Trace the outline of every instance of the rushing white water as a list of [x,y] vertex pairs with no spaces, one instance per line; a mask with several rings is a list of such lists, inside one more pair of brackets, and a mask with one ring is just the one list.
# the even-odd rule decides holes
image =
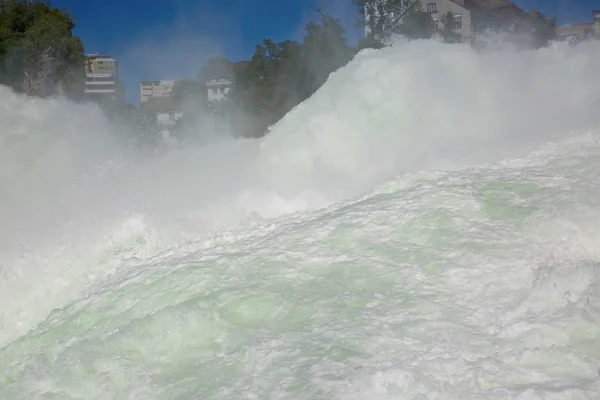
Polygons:
[[57,100],[31,100],[0,88],[0,325],[0,399],[592,399],[600,397],[600,200],[600,44],[591,43],[526,52],[475,53],[465,46],[415,42],[360,54],[349,65],[333,74],[320,91],[290,113],[263,140],[221,140],[153,156],[130,153],[97,110]]

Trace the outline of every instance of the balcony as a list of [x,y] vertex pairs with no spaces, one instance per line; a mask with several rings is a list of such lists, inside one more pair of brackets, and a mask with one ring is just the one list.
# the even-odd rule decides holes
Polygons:
[[86,81],[85,84],[88,85],[115,85],[115,81]]
[[91,89],[85,88],[84,93],[87,94],[99,94],[112,93],[116,93],[116,89],[112,88],[113,89]]
[[109,78],[114,78],[115,76],[115,74],[111,73],[86,73],[86,78]]

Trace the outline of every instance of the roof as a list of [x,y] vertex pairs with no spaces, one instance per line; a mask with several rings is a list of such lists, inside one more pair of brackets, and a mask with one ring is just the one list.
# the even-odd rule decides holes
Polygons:
[[206,82],[206,85],[209,86],[224,86],[231,85],[233,82],[231,80],[222,78],[220,79],[213,79]]

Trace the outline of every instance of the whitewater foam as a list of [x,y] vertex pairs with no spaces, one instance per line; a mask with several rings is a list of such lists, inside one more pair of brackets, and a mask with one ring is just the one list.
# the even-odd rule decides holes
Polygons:
[[532,52],[496,52],[480,54],[463,45],[446,47],[438,42],[417,41],[378,51],[365,50],[347,67],[331,75],[329,82],[311,99],[286,116],[262,145],[266,157],[290,168],[313,171],[315,175],[331,170],[359,179],[372,174],[407,172],[423,169],[460,167],[522,155],[536,146],[561,136],[567,131],[596,127],[599,120],[597,107],[600,102],[596,73],[599,61],[596,42],[577,48],[564,46]]
[[559,45],[539,51],[479,54],[464,46],[425,42],[402,43],[380,51],[363,51],[347,66],[334,73],[315,95],[294,109],[262,140],[236,140],[226,137],[152,156],[122,148],[124,141],[94,107],[73,105],[61,100],[31,100],[0,88],[0,119],[6,128],[0,134],[0,272],[0,366],[0,398],[314,398],[592,398],[600,393],[597,377],[600,297],[596,276],[600,231],[594,222],[600,214],[597,198],[600,171],[598,129],[600,51],[597,42],[574,47]]

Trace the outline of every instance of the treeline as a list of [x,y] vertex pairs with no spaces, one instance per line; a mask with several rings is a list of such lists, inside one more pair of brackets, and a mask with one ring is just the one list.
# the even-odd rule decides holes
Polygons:
[[[315,19],[306,25],[302,41],[287,40],[278,43],[268,38],[256,46],[253,56],[248,62],[235,63],[222,58],[212,58],[200,73],[197,81],[188,80],[180,82],[174,90],[174,97],[184,100],[188,97],[201,98],[204,102],[203,106],[214,115],[226,117],[233,130],[251,137],[262,136],[268,128],[298,104],[312,95],[327,79],[329,74],[347,63],[357,52],[359,48],[349,45],[345,36],[345,30],[339,20],[319,10]],[[206,102],[206,81],[224,78],[236,83],[224,102]],[[187,123],[184,117],[182,125]]]
[[[369,33],[353,47],[348,43],[345,30],[339,20],[319,10],[313,20],[307,24],[301,41],[286,40],[278,43],[268,38],[256,46],[253,56],[248,62],[237,63],[221,58],[214,58],[204,67],[197,78],[180,81],[174,89],[174,99],[177,104],[184,105],[184,116],[175,130],[179,134],[198,123],[197,116],[208,114],[226,121],[234,132],[241,132],[244,136],[257,137],[264,135],[268,129],[294,107],[315,93],[333,71],[343,66],[364,48],[380,48],[387,45],[396,34],[412,39],[424,39],[438,37],[449,43],[463,41],[451,13],[442,16],[436,25],[430,14],[423,10],[421,0],[354,0],[359,20]],[[67,11],[52,8],[49,0],[0,0],[0,84],[12,87],[15,91],[42,97],[61,94],[73,99],[80,99],[83,94],[84,69],[83,42],[72,34],[75,24]],[[555,22],[538,13],[533,15],[522,10],[505,0],[465,0],[471,10],[471,25],[475,37],[486,31],[512,31],[526,34],[528,46],[537,47],[545,46],[555,35]],[[143,133],[144,137],[160,136],[155,116],[145,110],[129,106],[112,112],[132,130]],[[206,82],[222,78],[231,79],[236,83],[224,102],[208,102]]]
[[[361,50],[367,48],[380,48],[386,45],[394,34],[400,34],[412,39],[432,38],[433,32],[433,23],[430,15],[421,10],[415,3],[411,4],[397,0],[377,1],[357,0],[356,5],[359,16],[363,16],[366,8],[371,14],[383,16],[365,21],[359,17],[360,24],[369,26],[371,34],[353,46],[348,43],[345,30],[339,20],[318,9],[315,18],[305,26],[302,41],[287,40],[278,43],[269,38],[257,45],[250,61],[235,63],[223,58],[212,58],[200,73],[197,80],[185,80],[178,83],[174,89],[174,97],[180,102],[194,100],[193,112],[184,112],[184,116],[176,130],[176,135],[186,132],[198,124],[198,118],[205,118],[207,113],[217,117],[223,117],[233,132],[250,137],[259,137],[267,133],[269,128],[293,108],[316,92],[328,78],[331,73],[348,63]],[[224,101],[212,102],[207,100],[207,81],[224,78],[233,81],[235,86]],[[447,36],[456,35],[453,29],[449,29]],[[204,113],[198,116],[197,109],[203,109]]]
[[0,0],[0,84],[8,86],[17,92],[43,97],[60,94],[76,100],[82,96],[83,58],[84,47],[80,38],[73,36],[72,32],[75,26],[74,21],[65,10],[60,10],[51,7],[49,0]]
[[[463,42],[463,38],[455,25],[452,13],[442,15],[437,26],[429,13],[423,10],[421,0],[354,0],[360,23],[369,33],[355,46],[349,45],[345,37],[345,31],[339,20],[321,11],[317,11],[317,17],[305,27],[305,33],[301,42],[289,40],[277,43],[268,38],[257,46],[250,62],[237,63],[221,58],[213,58],[201,72],[197,80],[187,80],[179,83],[174,91],[177,98],[181,100],[191,97],[199,98],[201,104],[196,104],[214,115],[226,117],[234,132],[243,132],[245,136],[257,137],[265,134],[270,126],[276,122],[294,107],[312,95],[326,80],[330,73],[343,66],[364,48],[381,48],[389,44],[394,36],[400,35],[409,39],[427,39],[436,37],[447,43]],[[488,0],[464,0],[471,3],[472,30],[475,37],[489,31],[513,31],[520,40],[526,40],[522,45],[528,47],[545,47],[555,36],[555,21],[547,19],[543,14],[530,15],[517,7],[504,7],[509,3],[504,0],[495,0],[496,9],[481,4]],[[235,87],[224,102],[207,102],[205,83],[211,79],[227,78],[235,82]],[[193,125],[185,116],[179,127],[185,128],[186,122]],[[481,46],[474,39],[473,46]],[[363,18],[367,14],[372,17]]]

